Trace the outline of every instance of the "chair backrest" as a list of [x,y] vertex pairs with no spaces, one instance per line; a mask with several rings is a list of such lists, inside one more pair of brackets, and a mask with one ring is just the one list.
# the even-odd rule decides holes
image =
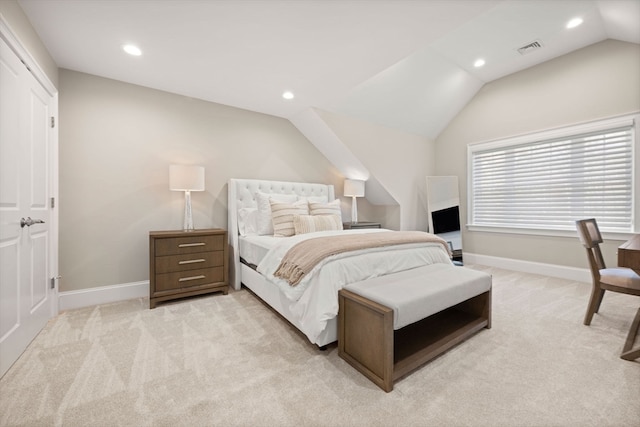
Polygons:
[[600,275],[599,270],[606,268],[599,245],[603,240],[595,219],[591,218],[592,219],[577,220],[576,224],[580,241],[587,250],[590,267],[595,280],[599,280]]
[[588,219],[580,220],[576,221],[577,228],[579,237],[582,244],[587,248],[592,248],[603,242],[601,234],[599,231],[596,220],[592,218],[593,219]]

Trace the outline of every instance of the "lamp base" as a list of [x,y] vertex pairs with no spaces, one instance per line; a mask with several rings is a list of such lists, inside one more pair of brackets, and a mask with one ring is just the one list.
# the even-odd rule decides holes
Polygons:
[[354,223],[354,224],[358,222],[357,213],[357,200],[355,196],[353,196],[352,199],[352,216],[351,214],[352,219],[352,223]]
[[194,228],[192,214],[191,198],[190,191],[185,191],[185,207],[184,218],[183,231],[194,231]]

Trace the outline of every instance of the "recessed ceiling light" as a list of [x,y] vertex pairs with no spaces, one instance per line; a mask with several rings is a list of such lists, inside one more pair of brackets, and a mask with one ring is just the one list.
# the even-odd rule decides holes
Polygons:
[[139,56],[143,53],[142,52],[137,46],[130,44],[125,44],[127,45],[123,45],[123,50],[127,53],[134,56]]
[[289,100],[293,99],[294,98],[294,94],[290,91],[285,91],[282,95],[283,98]]
[[579,18],[574,18],[569,21],[566,26],[567,29],[571,29],[576,27],[582,24],[583,23],[583,19],[578,17]]
[[485,61],[484,59],[477,59],[474,63],[474,67],[478,68],[484,66],[486,62]]

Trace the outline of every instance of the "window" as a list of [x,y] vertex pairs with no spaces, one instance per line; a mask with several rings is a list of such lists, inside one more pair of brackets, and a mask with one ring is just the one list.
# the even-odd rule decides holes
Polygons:
[[470,227],[509,228],[547,230],[575,230],[575,220],[594,217],[603,231],[628,233],[635,230],[634,190],[639,177],[634,177],[634,143],[638,116],[606,120],[503,140],[469,145],[468,151],[469,173],[469,203],[468,218]]

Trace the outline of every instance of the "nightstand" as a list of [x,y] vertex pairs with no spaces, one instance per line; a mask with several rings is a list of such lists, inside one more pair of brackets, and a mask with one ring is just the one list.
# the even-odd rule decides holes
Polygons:
[[346,229],[366,229],[377,228],[381,228],[381,224],[380,223],[372,222],[359,222],[355,223],[350,222],[346,223],[343,223],[343,228]]
[[218,229],[204,229],[191,231],[149,231],[150,265],[150,309],[154,309],[158,302],[167,301],[184,297],[221,291],[226,295],[228,291],[228,267],[227,234],[226,230]]

